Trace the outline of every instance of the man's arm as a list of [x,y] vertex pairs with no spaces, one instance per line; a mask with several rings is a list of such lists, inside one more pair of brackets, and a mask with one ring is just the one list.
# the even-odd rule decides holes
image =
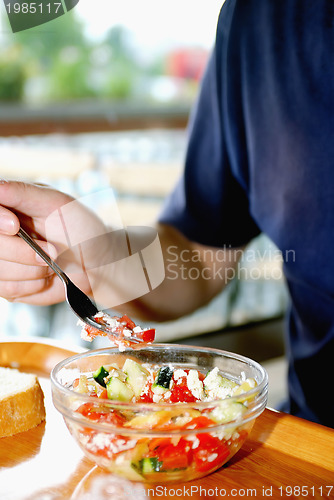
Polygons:
[[136,317],[147,320],[162,321],[172,320],[190,313],[206,304],[222,290],[235,275],[235,270],[244,248],[218,248],[205,246],[191,241],[170,225],[160,224],[157,227],[164,258],[166,275],[162,284],[148,294],[121,307],[123,310]]
[[[54,234],[45,241],[45,221],[51,214],[72,201],[71,197],[50,188],[14,182],[0,183],[0,198],[4,206],[0,207],[0,296],[8,300],[40,305],[50,305],[64,300],[64,292],[63,285],[57,276],[42,261],[38,262],[32,249],[16,235],[19,228],[19,221],[23,221],[29,232],[38,233],[38,242],[54,257],[61,252],[64,243],[56,225],[53,230]],[[157,228],[163,252],[166,276],[162,284],[152,291],[136,300],[117,306],[118,310],[142,319],[163,321],[179,317],[189,313],[210,301],[228,282],[232,276],[242,249],[220,249],[204,246],[190,241],[170,225],[159,224]],[[95,232],[97,223],[103,225],[96,216],[78,204],[78,211],[75,215],[75,231],[89,231],[89,225]],[[91,292],[90,284],[81,267],[77,265],[75,282],[87,293]],[[110,276],[110,287],[115,286]],[[96,251],[91,257],[96,259]],[[98,280],[94,286],[99,286]],[[6,225],[1,223],[6,220]]]

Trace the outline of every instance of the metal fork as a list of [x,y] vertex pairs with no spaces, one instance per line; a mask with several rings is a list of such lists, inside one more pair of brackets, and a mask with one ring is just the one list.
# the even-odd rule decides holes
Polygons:
[[[99,312],[97,308],[87,295],[80,290],[70,279],[66,274],[49,256],[29,235],[21,226],[17,234],[50,266],[50,267],[58,276],[63,283],[65,288],[66,300],[68,304],[81,321],[103,332],[108,333],[117,338],[117,333],[109,327],[107,323],[99,323],[93,317]],[[136,343],[140,343],[143,341],[135,336],[131,336],[126,339]]]

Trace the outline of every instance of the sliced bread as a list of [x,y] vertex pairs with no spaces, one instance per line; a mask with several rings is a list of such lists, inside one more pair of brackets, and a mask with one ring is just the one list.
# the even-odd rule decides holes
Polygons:
[[41,423],[45,418],[44,395],[36,375],[23,373],[15,369],[0,367],[0,438],[13,435],[30,429]]

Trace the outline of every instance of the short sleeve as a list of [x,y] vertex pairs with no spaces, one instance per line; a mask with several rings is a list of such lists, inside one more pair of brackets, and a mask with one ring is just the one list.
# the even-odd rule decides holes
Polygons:
[[228,10],[225,19],[223,7],[218,25],[216,44],[208,64],[202,83],[198,100],[192,114],[189,125],[189,138],[183,174],[171,195],[167,199],[159,218],[160,222],[172,225],[183,233],[187,238],[202,244],[219,247],[229,246],[233,247],[240,246],[247,243],[260,232],[249,212],[249,203],[247,193],[244,188],[235,177],[232,172],[225,140],[228,124],[223,122],[224,108],[225,71],[224,66],[224,21],[228,22]]

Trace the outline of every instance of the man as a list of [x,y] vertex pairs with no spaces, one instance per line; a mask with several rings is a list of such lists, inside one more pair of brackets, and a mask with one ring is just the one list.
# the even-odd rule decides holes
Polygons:
[[[330,395],[331,367],[334,339],[334,262],[332,258],[334,215],[334,40],[334,3],[330,0],[286,0],[282,1],[256,0],[225,0],[218,23],[216,44],[204,78],[201,91],[190,126],[190,135],[184,175],[166,203],[157,227],[164,252],[172,245],[181,253],[185,250],[199,254],[198,270],[209,270],[205,277],[200,271],[198,280],[166,280],[156,290],[124,307],[130,313],[153,319],[177,317],[190,312],[215,296],[225,284],[214,271],[220,265],[225,274],[235,267],[240,249],[261,232],[265,232],[285,255],[292,250],[294,257],[283,264],[291,300],[288,318],[287,353],[289,361],[289,411],[293,414],[330,426],[334,425],[334,403]],[[0,228],[8,217],[7,233],[0,238],[0,295],[9,299],[47,305],[63,299],[61,284],[50,275],[45,267],[35,265],[35,258],[18,239],[11,237],[18,230],[18,222],[10,208],[30,216],[29,225],[43,236],[43,219],[55,208],[66,202],[64,195],[46,189],[9,183],[0,185],[0,198],[4,207],[0,213]],[[227,257],[219,260],[213,249],[224,251]]]

